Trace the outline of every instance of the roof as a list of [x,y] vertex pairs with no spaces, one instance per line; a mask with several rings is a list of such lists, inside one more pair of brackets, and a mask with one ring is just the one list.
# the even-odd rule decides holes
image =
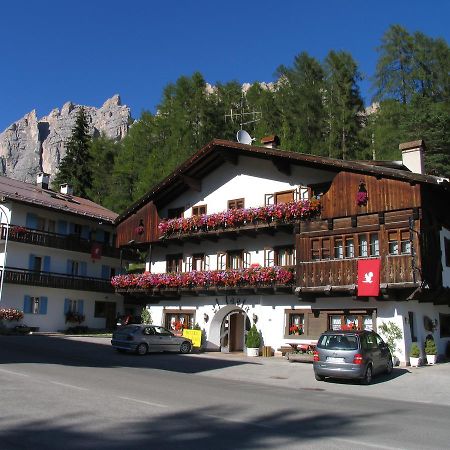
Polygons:
[[4,201],[8,200],[59,211],[97,220],[107,221],[113,224],[117,214],[87,199],[70,195],[64,194],[48,189],[43,189],[36,185],[15,180],[4,176],[0,176],[0,195]]
[[146,203],[153,201],[162,205],[179,195],[186,190],[186,186],[191,186],[193,180],[199,180],[226,161],[236,163],[238,156],[246,156],[269,160],[273,161],[277,166],[282,168],[292,164],[318,168],[339,172],[343,170],[347,171],[423,184],[439,185],[442,180],[438,177],[413,173],[406,169],[392,168],[398,164],[362,161],[349,161],[271,148],[243,144],[231,141],[215,139],[198,151],[191,157],[179,166],[167,177],[149,191],[116,218],[116,223],[119,223],[142,207]]

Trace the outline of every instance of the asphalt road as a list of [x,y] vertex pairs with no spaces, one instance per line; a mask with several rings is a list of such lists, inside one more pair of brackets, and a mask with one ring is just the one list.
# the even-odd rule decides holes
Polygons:
[[[142,357],[115,353],[105,340],[84,340],[42,336],[0,336],[0,450],[34,449],[159,449],[292,449],[315,448],[346,449],[404,449],[449,449],[450,405],[447,401],[448,387],[433,386],[428,388],[437,398],[439,391],[445,391],[444,401],[427,403],[425,391],[419,398],[416,391],[428,377],[426,372],[412,373],[398,368],[391,379],[382,378],[372,386],[368,387],[346,382],[320,383],[313,381],[311,368],[304,364],[293,365],[281,359],[270,358],[263,363],[244,358],[213,355],[152,354]],[[410,386],[412,396],[398,395],[400,385]],[[290,379],[293,373],[303,377],[303,381]]]

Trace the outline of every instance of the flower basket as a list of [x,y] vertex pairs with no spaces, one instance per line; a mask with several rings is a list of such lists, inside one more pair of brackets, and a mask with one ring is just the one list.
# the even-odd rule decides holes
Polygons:
[[10,322],[14,321],[18,321],[20,320],[24,317],[24,313],[21,311],[17,309],[11,308],[1,308],[0,311],[0,320],[5,320]]
[[82,314],[81,314],[74,312],[68,312],[66,315],[65,322],[68,323],[76,323],[80,324],[85,320],[85,316]]

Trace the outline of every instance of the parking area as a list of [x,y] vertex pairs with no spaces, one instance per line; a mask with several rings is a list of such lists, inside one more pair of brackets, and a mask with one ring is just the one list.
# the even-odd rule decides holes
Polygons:
[[[304,390],[330,392],[334,394],[353,395],[444,405],[450,406],[450,362],[440,363],[433,366],[424,366],[417,368],[408,368],[396,367],[391,376],[383,375],[375,378],[370,386],[362,386],[355,382],[343,380],[330,380],[323,382],[315,381],[312,365],[308,363],[290,362],[285,357],[251,358],[241,353],[226,354],[218,352],[202,352],[184,356],[190,359],[191,364],[197,360],[203,367],[207,367],[206,360],[236,361],[241,364],[227,364],[219,365],[211,364],[211,369],[198,371],[197,375],[213,378],[231,380],[239,382],[252,382],[265,385],[289,388],[299,394]],[[110,345],[110,339],[93,337],[62,337],[68,339],[103,344],[107,347],[106,351],[113,351]],[[151,358],[155,355],[149,354],[143,358]]]

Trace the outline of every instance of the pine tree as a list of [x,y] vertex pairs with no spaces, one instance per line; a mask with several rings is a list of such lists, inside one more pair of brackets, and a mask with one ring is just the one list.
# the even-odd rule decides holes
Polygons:
[[92,171],[90,163],[91,161],[89,146],[91,139],[86,115],[84,110],[81,106],[77,113],[74,127],[73,127],[71,136],[66,145],[66,155],[60,162],[58,168],[58,172],[52,185],[58,190],[60,184],[69,183],[73,188],[74,194],[81,197],[88,198],[88,194],[92,186]]

